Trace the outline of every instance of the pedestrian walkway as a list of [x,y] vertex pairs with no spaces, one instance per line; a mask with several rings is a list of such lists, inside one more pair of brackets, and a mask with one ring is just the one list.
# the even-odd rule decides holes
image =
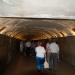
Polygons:
[[59,64],[57,70],[54,72],[48,71],[50,70],[45,70],[45,71],[41,73],[42,72],[37,72],[35,68],[35,63],[34,58],[30,57],[26,57],[22,55],[18,55],[14,61],[10,64],[3,74],[4,75],[75,75],[75,68],[72,67],[66,64],[62,63]]

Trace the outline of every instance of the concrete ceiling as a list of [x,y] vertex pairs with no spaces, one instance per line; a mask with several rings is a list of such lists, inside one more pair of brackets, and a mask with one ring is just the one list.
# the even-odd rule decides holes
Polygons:
[[[24,40],[27,39],[37,40],[40,39],[47,39],[60,37],[75,36],[75,20],[74,22],[75,16],[75,0],[0,0],[0,34],[6,35],[11,37],[15,37],[15,38]],[[50,20],[52,19],[62,19],[60,20]],[[35,19],[29,19],[31,18],[37,18]],[[66,20],[63,20],[64,19]]]
[[58,20],[44,19],[31,19],[17,18],[0,18],[0,34],[6,35],[11,37],[15,37],[15,38],[24,40],[27,39],[31,39],[35,40],[42,39],[47,39],[60,37],[75,36],[75,21],[73,20]]
[[70,19],[75,19],[75,0],[0,0],[0,17],[25,17],[40,18],[55,18]]

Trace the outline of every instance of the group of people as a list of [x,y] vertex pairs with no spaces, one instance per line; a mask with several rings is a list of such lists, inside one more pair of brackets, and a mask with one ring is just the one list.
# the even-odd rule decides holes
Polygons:
[[46,47],[42,46],[42,43],[40,42],[38,42],[38,44],[36,48],[35,47],[36,57],[36,69],[39,71],[44,71],[44,65],[45,61],[47,61],[49,65],[48,69],[54,71],[52,70],[56,70],[57,63],[59,59],[59,45],[54,41],[50,42],[48,42],[46,43]]
[[[40,41],[35,42],[27,41],[24,43],[22,40],[20,43],[20,50],[21,54],[22,52],[27,56],[29,56],[33,54],[36,58],[36,69],[39,71],[44,71],[45,67],[45,61],[49,64],[47,65],[49,70],[55,70],[57,65],[57,63],[59,59],[59,46],[56,42],[52,40],[53,41],[48,41],[44,43]],[[23,49],[24,49],[24,50],[23,51]]]
[[21,41],[20,44],[20,53],[24,54],[26,56],[30,56],[34,55],[35,50],[34,52],[35,49],[35,45],[34,42],[29,41],[23,42],[25,41]]

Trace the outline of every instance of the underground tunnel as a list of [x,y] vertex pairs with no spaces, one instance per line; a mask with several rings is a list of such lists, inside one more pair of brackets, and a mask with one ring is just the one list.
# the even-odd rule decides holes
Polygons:
[[[31,60],[32,59],[25,56],[23,55],[25,54],[20,54],[20,42],[23,41],[23,46],[26,41],[36,42],[38,41],[47,42],[47,40],[51,40],[53,39],[59,44],[60,50],[59,56],[60,62],[59,60],[60,64],[59,67],[55,74],[52,73],[51,74],[52,75],[74,75],[75,73],[75,49],[74,51],[75,47],[75,21],[73,20],[59,20],[55,19],[57,20],[49,19],[32,19],[16,18],[0,18],[0,73],[4,75],[30,75],[34,73],[37,75],[37,74],[34,69],[35,68],[34,64],[34,57],[32,57],[33,60]],[[49,74],[45,74],[48,75],[49,75],[50,73],[47,73]],[[32,63],[32,64],[30,63],[31,61]],[[33,64],[33,69],[32,67]],[[29,58],[30,60],[28,60]],[[27,71],[28,69],[28,73]]]
[[[0,0],[0,75],[38,75],[75,75],[75,0]],[[47,61],[46,63],[48,67],[48,63],[50,68],[50,63],[52,63],[54,67],[54,62],[52,61],[48,62],[47,58],[48,51],[46,48],[46,44],[48,43],[50,47],[50,45],[53,40],[57,43],[59,47],[58,58],[56,55],[55,57],[57,60],[56,70],[54,70],[54,71],[49,68],[45,68],[43,63],[43,68],[44,70],[40,72],[36,69],[36,57],[37,55],[36,50],[38,46],[37,45],[39,44],[38,41],[42,43],[42,46],[44,50],[46,56],[42,56],[45,57],[44,62]],[[30,41],[30,45],[27,45],[31,48],[26,48],[26,43]],[[49,53],[51,59],[51,52],[50,54]],[[53,46],[55,47],[57,46]],[[55,49],[57,48],[53,48]],[[41,49],[40,51],[42,51]],[[41,61],[40,63],[42,63]],[[53,56],[52,57],[53,59]]]

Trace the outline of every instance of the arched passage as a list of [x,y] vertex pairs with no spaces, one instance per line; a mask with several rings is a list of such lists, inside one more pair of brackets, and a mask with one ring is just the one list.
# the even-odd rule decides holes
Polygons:
[[[49,20],[45,19],[47,20],[41,19],[31,19],[15,18],[0,18],[0,42],[1,40],[0,45],[0,49],[3,50],[2,52],[1,50],[1,54],[3,51],[6,53],[0,57],[6,62],[4,63],[8,63],[10,58],[8,58],[9,54],[11,54],[10,56],[15,59],[16,58],[12,57],[17,55],[13,55],[12,52],[13,52],[17,53],[19,51],[20,41],[23,41],[23,44],[26,40],[35,41],[39,41],[37,40],[44,41],[52,39],[55,39],[58,43],[60,46],[60,52],[61,50],[60,56],[63,62],[64,60],[65,64],[67,61],[67,64],[72,64],[70,65],[75,66],[74,63],[75,65],[75,53],[74,55],[75,49],[74,51],[75,47],[74,45],[75,41],[75,35],[74,37],[75,30],[74,32],[75,25],[75,21],[71,20],[51,20],[51,19]],[[21,68],[24,68],[24,63],[29,66],[30,63],[27,63],[26,61],[26,63],[22,60],[24,60],[22,56],[22,59],[20,56],[19,60],[20,58],[20,61],[16,59],[19,63],[18,64],[19,68],[20,66],[21,64],[22,66]],[[22,71],[20,69],[20,68],[19,69],[20,71],[21,73]],[[22,70],[26,71],[25,69]],[[72,70],[71,73],[73,70],[72,68]],[[17,52],[15,52],[16,50]],[[28,59],[27,61],[29,61]],[[32,63],[31,65],[33,65]]]

